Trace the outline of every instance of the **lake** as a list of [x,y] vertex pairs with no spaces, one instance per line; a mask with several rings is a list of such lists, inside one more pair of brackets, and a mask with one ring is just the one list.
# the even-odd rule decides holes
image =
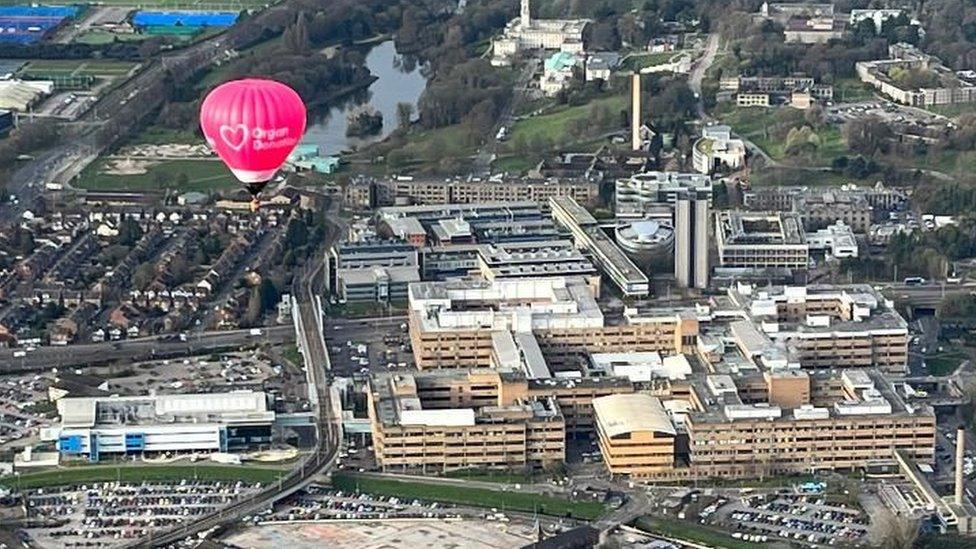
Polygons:
[[[331,155],[382,140],[395,130],[397,125],[396,109],[398,103],[409,103],[415,107],[414,119],[417,115],[416,110],[417,102],[426,86],[427,78],[422,74],[421,65],[411,57],[397,54],[393,40],[388,40],[373,47],[366,56],[366,64],[371,74],[378,77],[367,89],[356,92],[320,112],[310,112],[309,123],[303,143],[318,145],[322,154]],[[364,104],[370,104],[383,115],[383,126],[381,132],[372,136],[346,137],[347,115],[352,109]]]

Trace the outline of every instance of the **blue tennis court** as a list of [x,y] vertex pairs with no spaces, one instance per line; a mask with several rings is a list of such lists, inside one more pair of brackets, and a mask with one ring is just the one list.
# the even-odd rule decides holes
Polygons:
[[239,16],[237,12],[184,11],[156,11],[142,10],[135,13],[132,20],[133,24],[138,27],[152,27],[157,26],[168,27],[175,26],[198,27],[228,27],[233,25]]
[[0,11],[0,42],[13,42],[26,44],[39,41],[66,19],[72,17],[77,14],[79,8],[72,6],[1,6]]

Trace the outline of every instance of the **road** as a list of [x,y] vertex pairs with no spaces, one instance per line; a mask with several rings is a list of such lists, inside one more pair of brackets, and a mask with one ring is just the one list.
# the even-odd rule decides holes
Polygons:
[[[720,39],[718,34],[712,33],[707,39],[704,53],[694,64],[688,78],[688,84],[697,99],[696,110],[698,119],[705,125],[715,122],[706,112],[704,106],[704,98],[702,94],[702,82],[708,70],[713,64],[718,51]],[[740,135],[735,135],[743,141],[749,154],[753,156],[758,156],[763,159],[767,167],[775,167],[780,164],[770,157],[763,149],[747,138]]]
[[[45,183],[54,181],[65,184],[112,144],[108,140],[97,146],[97,134],[104,128],[115,130],[114,122],[125,128],[129,127],[133,118],[138,118],[152,112],[165,93],[165,82],[168,70],[178,74],[193,74],[198,69],[211,64],[225,52],[236,46],[230,30],[188,47],[170,52],[144,64],[143,69],[124,83],[102,95],[76,122],[58,126],[58,136],[66,136],[61,143],[38,155],[16,171],[6,182],[7,191],[20,199],[18,204],[0,204],[0,224],[9,223],[18,219],[28,209],[34,208],[42,195]],[[286,8],[284,2],[263,11],[258,17],[274,18],[273,12]],[[112,136],[125,132],[113,131]]]
[[[268,509],[276,502],[304,488],[331,470],[337,459],[342,439],[341,424],[341,410],[332,398],[329,375],[330,363],[323,331],[323,314],[320,300],[324,262],[324,250],[318,250],[294,278],[292,288],[294,325],[287,327],[293,330],[303,356],[308,377],[309,393],[317,417],[316,426],[317,432],[315,449],[284,479],[256,495],[159,535],[130,545],[137,547],[156,547],[168,545],[205,531],[240,521],[244,517]],[[334,229],[323,246],[327,248],[338,234]]]
[[[249,330],[218,331],[191,335],[185,343],[170,335],[164,335],[141,338],[128,339],[111,342],[57,346],[42,346],[28,352],[23,349],[0,349],[0,373],[9,373],[19,371],[39,371],[57,367],[72,367],[117,360],[137,361],[203,354],[229,348],[268,343],[277,344],[292,341],[296,335],[291,325],[264,327],[260,336],[251,335]],[[14,357],[15,353],[26,353],[21,357]]]
[[310,394],[316,394],[317,433],[315,450],[286,478],[256,495],[219,510],[198,520],[133,544],[137,547],[156,547],[168,545],[201,532],[239,521],[243,518],[269,508],[276,502],[304,488],[334,466],[341,441],[341,415],[334,407],[328,376],[329,363],[321,328],[321,310],[318,304],[315,284],[322,267],[321,262],[304,270],[300,280],[296,284],[297,307],[293,308],[296,326],[288,328],[295,331],[305,360],[310,381]]
[[881,284],[883,294],[892,299],[902,301],[906,301],[916,307],[934,307],[939,305],[945,297],[956,295],[965,295],[976,292],[976,283],[971,282],[963,284],[931,283],[911,286],[901,283]]
[[527,95],[529,84],[538,67],[539,59],[532,58],[527,61],[513,87],[513,96],[499,116],[498,120],[487,137],[487,141],[479,150],[472,161],[472,173],[477,176],[485,177],[490,174],[490,166],[496,156],[498,147],[500,143],[496,137],[500,129],[505,126],[510,132],[516,120],[515,114]]
[[719,36],[715,33],[711,33],[707,40],[704,54],[694,64],[688,78],[688,84],[697,99],[697,114],[699,119],[704,121],[707,117],[704,107],[702,92],[702,82],[707,71],[713,63],[718,50],[719,42]]

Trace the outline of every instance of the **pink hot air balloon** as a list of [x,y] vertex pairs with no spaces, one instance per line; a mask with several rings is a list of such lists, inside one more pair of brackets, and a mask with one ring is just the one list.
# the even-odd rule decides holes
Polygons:
[[203,101],[200,113],[200,124],[209,145],[227,165],[236,178],[245,183],[252,196],[256,196],[274,175],[301,140],[306,124],[306,109],[300,97],[293,89],[279,82],[263,79],[243,79],[225,83],[212,90]]

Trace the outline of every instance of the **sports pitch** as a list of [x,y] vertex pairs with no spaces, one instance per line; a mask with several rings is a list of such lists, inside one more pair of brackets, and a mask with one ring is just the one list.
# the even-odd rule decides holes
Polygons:
[[[221,11],[237,11],[263,8],[275,4],[279,0],[250,0],[228,1],[200,0],[99,0],[95,2],[86,2],[91,5],[132,7],[134,9],[141,9],[190,10]],[[0,5],[7,6],[14,6],[29,5],[29,3],[22,0],[0,0]]]
[[137,64],[123,61],[97,60],[64,60],[56,59],[48,60],[30,60],[19,72],[19,76],[30,77],[61,76],[67,77],[74,76],[93,76],[99,78],[115,78],[127,75]]

